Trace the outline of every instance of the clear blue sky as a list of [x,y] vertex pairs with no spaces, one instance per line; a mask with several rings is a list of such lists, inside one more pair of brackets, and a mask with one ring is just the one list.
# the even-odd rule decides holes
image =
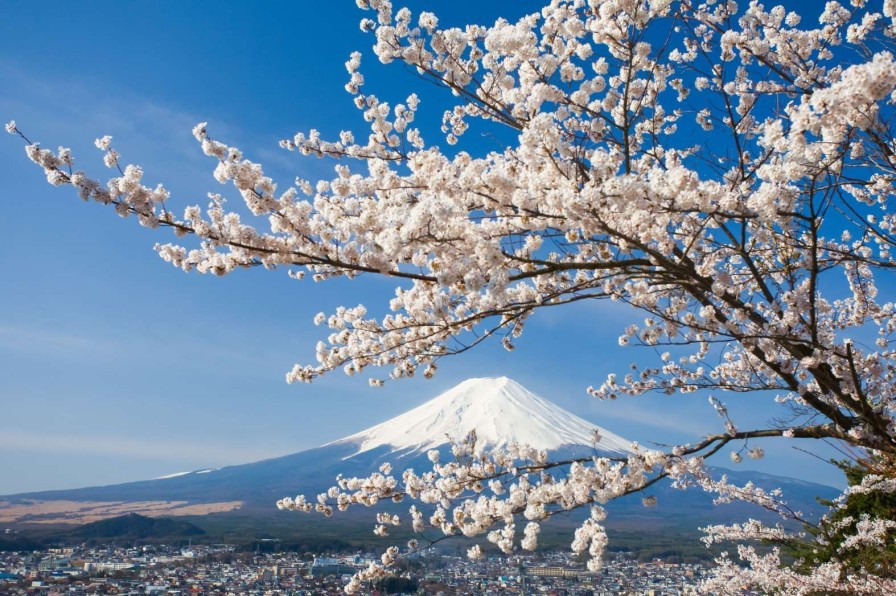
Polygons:
[[[692,440],[722,427],[703,396],[653,397],[607,403],[590,399],[583,390],[650,354],[618,347],[616,337],[631,313],[603,302],[537,315],[513,355],[495,345],[445,362],[435,380],[414,379],[371,390],[364,378],[335,375],[309,385],[285,385],[284,375],[295,361],[309,362],[324,329],[312,325],[313,314],[342,304],[375,303],[393,292],[389,281],[298,283],[283,272],[247,271],[222,279],[186,274],[164,263],[152,250],[153,243],[171,239],[165,232],[151,232],[101,206],[82,204],[70,189],[49,187],[12,136],[0,136],[0,176],[4,182],[0,228],[0,405],[0,493],[135,481],[175,472],[246,462],[309,448],[359,430],[415,406],[467,377],[507,375],[573,412],[643,444]],[[361,14],[350,1],[237,3],[164,1],[37,4],[23,0],[4,3],[0,35],[0,120],[15,119],[20,129],[47,147],[70,146],[78,167],[99,177],[107,174],[92,140],[110,133],[125,162],[143,165],[146,183],[163,182],[172,192],[172,205],[205,204],[209,190],[239,200],[232,187],[220,187],[211,176],[215,163],[202,155],[190,132],[194,124],[207,120],[213,136],[241,148],[285,186],[297,176],[314,179],[329,175],[330,164],[281,151],[278,140],[315,127],[331,138],[341,127],[362,131],[364,125],[343,88],[346,78],[344,63],[353,49],[363,50],[367,88],[394,103],[422,86],[414,74],[398,65],[382,67],[368,50],[372,39],[358,31]],[[838,472],[789,447],[769,445],[761,470],[839,484]],[[445,23],[492,22],[500,9],[521,13],[527,4],[461,1],[428,4]],[[734,415],[746,424],[768,419],[771,396],[725,396]],[[434,127],[441,115],[430,85],[420,92]]]

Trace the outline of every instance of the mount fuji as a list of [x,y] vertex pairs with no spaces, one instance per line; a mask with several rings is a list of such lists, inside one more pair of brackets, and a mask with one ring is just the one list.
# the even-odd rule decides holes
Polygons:
[[[514,442],[549,451],[552,457],[595,455],[619,456],[629,453],[631,442],[567,411],[528,390],[510,378],[471,378],[425,403],[383,423],[316,448],[268,460],[210,470],[200,470],[149,480],[108,486],[20,494],[0,497],[0,523],[82,523],[129,513],[153,515],[209,515],[271,516],[277,499],[301,493],[312,497],[333,485],[337,476],[367,476],[388,461],[397,469],[426,470],[430,465],[426,453],[433,448],[447,453],[452,442],[475,430],[478,445],[488,448],[504,447]],[[733,482],[752,480],[760,486],[780,486],[811,507],[815,496],[828,498],[839,492],[829,487],[790,479],[745,472],[728,472]],[[666,505],[661,515],[681,516],[685,510],[702,518],[713,517],[711,498],[696,491],[681,491],[660,487],[654,492]],[[623,500],[617,508],[644,515],[638,499]]]
[[[396,453],[404,455],[423,452],[463,439],[468,432],[475,430],[478,444],[492,448],[502,448],[513,442],[551,451],[566,447],[593,447],[606,454],[623,454],[630,451],[630,442],[565,410],[528,390],[515,381],[506,377],[469,379],[422,405],[387,421],[324,446],[357,445],[359,454],[385,447]],[[599,443],[594,444],[595,435],[599,437]]]

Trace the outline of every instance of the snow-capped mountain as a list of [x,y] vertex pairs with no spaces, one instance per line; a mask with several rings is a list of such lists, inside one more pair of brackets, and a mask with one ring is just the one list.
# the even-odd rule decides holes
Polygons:
[[[105,505],[100,508],[118,513],[185,514],[196,511],[199,505],[215,504],[198,511],[219,512],[248,507],[271,508],[278,498],[299,493],[314,495],[332,486],[337,475],[368,475],[387,461],[399,467],[422,469],[430,465],[425,453],[432,448],[444,448],[446,457],[452,442],[475,430],[478,444],[485,448],[503,447],[514,442],[566,455],[600,453],[618,455],[628,451],[630,442],[609,431],[587,421],[532,393],[511,379],[501,377],[469,379],[425,403],[398,416],[357,433],[322,446],[293,454],[243,465],[176,473],[151,480],[109,486],[14,495],[37,500],[106,503],[134,503],[133,509]],[[0,515],[5,507],[0,497]]]
[[[473,378],[398,416],[357,433],[313,449],[254,463],[172,474],[162,478],[117,485],[14,495],[0,498],[0,520],[80,523],[132,512],[158,516],[183,515],[231,514],[255,518],[274,515],[274,504],[279,498],[298,494],[315,495],[332,487],[337,476],[367,476],[388,461],[398,470],[412,468],[421,471],[431,466],[426,454],[429,449],[438,448],[449,459],[449,444],[475,429],[479,446],[486,448],[502,447],[514,442],[548,450],[551,457],[562,459],[575,455],[605,454],[620,455],[629,451],[630,442],[539,397],[509,378]],[[703,522],[718,514],[710,496],[694,491],[683,492],[655,485],[664,508],[655,508],[656,514],[679,520],[682,515],[698,516]],[[797,503],[804,511],[812,509],[815,495],[831,498],[837,492],[827,487],[777,477],[741,472],[737,480],[752,481],[765,488],[783,487],[786,494],[800,493]],[[644,515],[639,498],[612,504],[617,513],[630,507],[636,516]]]
[[[539,449],[552,450],[573,446],[593,447],[604,453],[622,454],[630,451],[630,442],[561,408],[555,404],[531,392],[515,381],[506,377],[469,379],[425,403],[385,422],[327,445],[357,445],[357,455],[381,447],[387,447],[394,452],[418,453],[463,439],[466,434],[475,429],[478,444],[487,448],[500,448],[514,442]],[[595,445],[595,436],[600,441]]]

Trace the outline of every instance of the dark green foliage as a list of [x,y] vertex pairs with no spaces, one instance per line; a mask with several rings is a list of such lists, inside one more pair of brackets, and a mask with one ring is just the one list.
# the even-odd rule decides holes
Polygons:
[[395,576],[389,576],[376,583],[376,588],[386,594],[393,594],[412,593],[417,591],[418,587],[417,581],[407,578]]
[[38,550],[50,546],[84,543],[97,544],[131,542],[170,542],[177,539],[186,539],[204,535],[206,532],[192,523],[165,518],[153,518],[135,514],[121,516],[97,521],[72,528],[32,528],[13,534],[0,536],[0,551]]
[[[863,544],[840,552],[840,547],[847,540],[857,534],[856,525],[865,515],[869,518],[896,519],[896,494],[875,492],[868,494],[855,494],[848,496],[841,508],[835,509],[831,516],[817,526],[807,526],[806,531],[816,540],[789,545],[788,552],[803,562],[796,568],[807,573],[821,563],[836,561],[841,565],[844,574],[864,571],[886,577],[896,577],[896,531],[890,530],[881,544]],[[833,463],[843,470],[850,486],[858,486],[867,475],[876,474],[892,478],[896,472],[896,466],[893,461],[875,458],[852,461],[834,461]],[[825,506],[833,506],[834,502],[818,499]]]
[[0,552],[13,552],[37,550],[44,548],[44,543],[40,540],[33,537],[22,534],[14,533],[16,534],[0,535]]
[[153,518],[135,514],[130,514],[86,524],[68,532],[69,536],[86,540],[107,539],[112,538],[129,540],[142,539],[151,539],[196,536],[204,534],[204,530],[187,521],[177,521],[165,518]]

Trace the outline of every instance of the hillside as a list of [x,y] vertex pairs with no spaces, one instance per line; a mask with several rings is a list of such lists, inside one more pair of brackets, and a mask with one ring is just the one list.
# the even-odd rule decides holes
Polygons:
[[82,525],[66,533],[70,538],[89,539],[99,539],[106,540],[111,539],[132,540],[165,539],[204,535],[205,531],[190,522],[163,518],[153,518],[133,513],[126,515],[102,520]]

